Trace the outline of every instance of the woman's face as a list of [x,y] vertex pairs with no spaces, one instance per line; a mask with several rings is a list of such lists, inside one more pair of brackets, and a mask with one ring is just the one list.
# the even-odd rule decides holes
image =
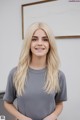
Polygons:
[[48,38],[46,34],[42,29],[37,29],[39,30],[36,30],[32,37],[31,46],[31,48],[32,56],[41,57],[46,56],[49,50],[49,42]]

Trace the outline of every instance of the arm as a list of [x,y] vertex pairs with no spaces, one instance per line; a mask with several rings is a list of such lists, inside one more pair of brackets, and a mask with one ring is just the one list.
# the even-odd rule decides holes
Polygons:
[[60,102],[56,104],[56,107],[54,112],[45,118],[43,119],[46,120],[57,120],[57,118],[60,114],[62,112],[63,106],[63,102]]
[[8,112],[17,118],[17,119],[22,120],[32,120],[32,119],[26,116],[25,116],[19,112],[18,111],[13,104],[8,102],[4,101],[4,106]]

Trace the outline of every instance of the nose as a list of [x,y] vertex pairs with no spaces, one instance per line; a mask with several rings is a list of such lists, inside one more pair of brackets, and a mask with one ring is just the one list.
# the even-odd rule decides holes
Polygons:
[[40,38],[38,41],[38,45],[42,45],[42,40]]

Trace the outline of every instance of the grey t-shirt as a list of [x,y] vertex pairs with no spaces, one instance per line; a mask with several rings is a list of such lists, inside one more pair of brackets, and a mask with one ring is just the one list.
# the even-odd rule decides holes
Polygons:
[[59,70],[58,79],[59,77],[59,82],[61,90],[59,93],[56,93],[54,90],[51,94],[47,94],[44,90],[43,88],[45,83],[46,77],[47,68],[44,68],[39,70],[35,70],[31,68],[29,68],[28,72],[27,83],[25,80],[25,85],[24,89],[25,91],[23,95],[22,96],[18,96],[16,93],[15,87],[13,83],[13,77],[14,73],[16,70],[16,68],[13,68],[10,72],[8,79],[5,95],[4,94],[3,100],[6,101],[13,103],[13,102],[17,97],[17,107],[18,111],[27,116],[28,117],[32,118],[34,120],[41,120],[50,114],[55,110],[56,104],[56,103],[61,101],[65,101],[67,100],[67,96],[66,81],[65,76],[63,72]]

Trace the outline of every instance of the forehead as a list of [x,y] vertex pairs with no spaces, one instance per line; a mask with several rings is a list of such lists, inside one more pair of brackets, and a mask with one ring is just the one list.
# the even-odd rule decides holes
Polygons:
[[41,29],[37,29],[34,33],[33,36],[47,36],[47,35],[45,31]]

